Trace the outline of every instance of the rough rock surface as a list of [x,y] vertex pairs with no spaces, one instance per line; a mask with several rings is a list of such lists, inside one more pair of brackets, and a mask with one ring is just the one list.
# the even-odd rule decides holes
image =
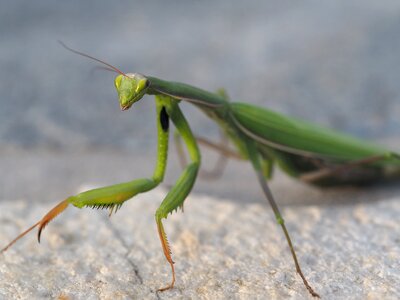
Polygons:
[[[282,233],[274,221],[269,208],[261,203],[242,204],[195,194],[190,196],[184,207],[184,213],[173,214],[165,222],[176,266],[177,281],[175,290],[159,293],[155,291],[170,280],[170,270],[163,256],[157,234],[153,214],[165,193],[165,189],[158,189],[125,204],[121,210],[109,219],[106,211],[79,210],[71,208],[46,228],[39,246],[33,233],[18,243],[0,258],[0,299],[56,299],[257,299],[310,298],[300,279],[296,274]],[[286,222],[295,244],[304,272],[312,285],[324,299],[395,299],[400,297],[400,240],[398,235],[400,208],[400,198],[380,199],[363,203],[316,206],[287,206],[283,208]],[[2,201],[0,205],[0,240],[4,243],[35,222],[51,207],[47,204],[31,206],[26,201]]]

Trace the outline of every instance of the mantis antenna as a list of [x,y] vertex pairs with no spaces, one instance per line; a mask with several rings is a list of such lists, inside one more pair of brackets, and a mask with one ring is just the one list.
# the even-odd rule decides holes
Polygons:
[[124,76],[127,77],[127,75],[114,66],[106,62],[101,60],[82,52],[76,50],[69,47],[64,43],[62,41],[58,40],[61,46],[70,51],[81,56],[85,57],[98,62],[108,67],[106,67],[107,70],[111,70]]

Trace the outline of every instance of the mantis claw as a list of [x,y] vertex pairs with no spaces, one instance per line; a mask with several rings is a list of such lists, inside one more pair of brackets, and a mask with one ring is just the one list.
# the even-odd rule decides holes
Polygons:
[[38,240],[39,245],[40,243],[42,230],[44,229],[47,224],[41,224],[38,230],[37,238]]
[[40,243],[41,234],[43,229],[47,226],[48,223],[65,210],[68,206],[69,205],[68,198],[67,198],[56,206],[45,215],[39,223],[38,238],[38,242]]
[[7,250],[20,239],[26,235],[28,233],[38,226],[39,226],[38,235],[38,241],[40,244],[40,240],[42,231],[47,224],[67,208],[69,204],[68,199],[70,198],[67,198],[61,202],[51,210],[38,222],[23,232],[19,235],[5,247],[0,251],[0,253],[4,253]]
[[160,288],[156,291],[161,292],[162,292],[173,288],[174,286],[175,280],[175,276],[174,263],[172,260],[171,262],[169,262],[171,266],[172,272],[172,279],[171,283],[167,286],[162,288]]

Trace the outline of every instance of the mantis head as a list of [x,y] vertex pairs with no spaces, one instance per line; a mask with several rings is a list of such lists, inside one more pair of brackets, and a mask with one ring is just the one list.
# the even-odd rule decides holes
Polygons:
[[122,110],[126,110],[130,108],[133,104],[142,98],[146,92],[151,82],[144,76],[140,74],[134,73],[128,73],[126,74],[121,74],[116,77],[114,81],[116,89],[118,93],[120,106]]

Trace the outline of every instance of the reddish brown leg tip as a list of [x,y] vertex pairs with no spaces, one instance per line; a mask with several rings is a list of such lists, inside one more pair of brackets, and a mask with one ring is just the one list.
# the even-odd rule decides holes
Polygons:
[[171,283],[171,284],[163,288],[159,288],[157,291],[158,292],[163,292],[174,288],[174,282]]
[[309,292],[312,296],[316,298],[320,298],[319,294],[315,292],[309,284],[305,282],[306,287]]
[[19,235],[11,242],[4,248],[0,251],[1,254],[7,250],[20,239],[36,227],[39,226],[38,237],[38,242],[40,243],[41,232],[46,225],[59,214],[65,210],[68,206],[69,205],[68,200],[67,198],[66,200],[65,200],[61,202],[48,213],[38,222],[23,232]]
[[311,289],[310,291],[309,289],[310,294],[314,297],[316,298],[320,298],[319,294],[315,292]]
[[38,243],[40,243],[41,235],[42,231],[48,223],[61,213],[68,207],[69,203],[68,204],[68,199],[65,199],[48,212],[42,219],[40,222],[40,224],[38,232]]
[[37,240],[38,238],[38,243],[40,244],[41,239],[41,235],[43,228],[43,226],[41,226],[38,231]]

